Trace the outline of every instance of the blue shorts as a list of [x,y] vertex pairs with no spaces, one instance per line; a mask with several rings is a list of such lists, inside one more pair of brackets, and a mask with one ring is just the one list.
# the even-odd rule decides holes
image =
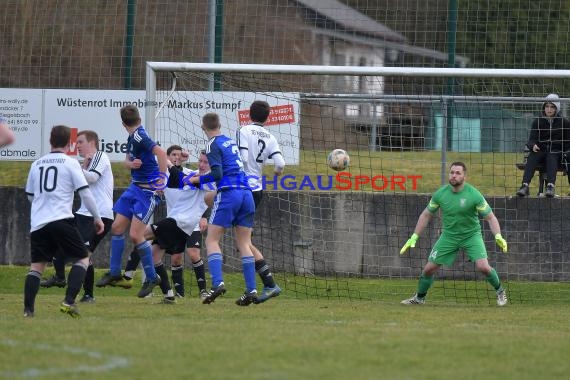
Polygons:
[[255,206],[251,190],[247,189],[225,189],[218,192],[213,205],[209,223],[215,225],[227,228],[234,226],[239,226],[252,228],[254,219],[255,210]]
[[116,202],[113,207],[113,211],[130,219],[134,216],[147,225],[156,207],[160,202],[160,198],[153,190],[142,188],[136,185],[131,184]]

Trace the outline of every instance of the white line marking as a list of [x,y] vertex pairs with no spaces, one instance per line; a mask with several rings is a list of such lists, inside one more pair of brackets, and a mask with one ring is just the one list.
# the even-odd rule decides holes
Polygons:
[[105,362],[99,365],[89,365],[79,364],[75,367],[57,368],[29,368],[18,371],[8,371],[4,370],[0,372],[0,376],[10,378],[19,377],[32,378],[56,374],[60,374],[80,372],[103,372],[129,366],[129,360],[122,357],[102,354],[102,353],[81,348],[65,346],[57,347],[52,345],[40,343],[36,344],[5,339],[0,341],[0,345],[12,347],[21,347],[46,351],[51,352],[60,353],[64,352],[69,354],[105,361]]

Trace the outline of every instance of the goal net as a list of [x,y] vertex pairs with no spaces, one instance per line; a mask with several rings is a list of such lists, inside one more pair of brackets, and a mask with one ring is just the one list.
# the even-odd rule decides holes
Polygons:
[[[207,139],[200,127],[203,114],[216,111],[222,118],[222,133],[234,138],[239,127],[249,123],[249,105],[255,100],[267,100],[272,110],[266,126],[278,139],[287,164],[284,177],[274,177],[270,161],[264,171],[264,199],[256,215],[253,242],[264,255],[285,295],[303,298],[368,299],[394,302],[410,296],[416,291],[417,279],[441,230],[440,215],[436,215],[418,241],[417,246],[401,256],[399,250],[413,232],[417,219],[435,190],[448,182],[449,165],[458,160],[468,165],[467,180],[481,191],[501,223],[502,233],[509,243],[509,253],[501,254],[486,222],[480,221],[490,263],[498,273],[513,303],[570,302],[570,258],[563,252],[564,239],[570,232],[565,205],[570,188],[564,172],[559,172],[555,198],[538,197],[539,172],[531,184],[531,197],[519,198],[514,195],[520,185],[526,157],[523,151],[532,121],[538,117],[547,93],[564,93],[569,71],[543,70],[430,69],[346,66],[298,66],[164,63],[147,63],[147,91],[146,124],[164,148],[175,143],[190,151],[190,163],[195,162]],[[495,303],[495,292],[461,250],[453,266],[440,268],[429,294],[430,302]],[[240,272],[241,263],[229,230],[223,240],[224,271]],[[327,167],[327,154],[338,147],[350,155],[350,166],[340,173]],[[568,99],[560,98],[562,113],[568,108]]]

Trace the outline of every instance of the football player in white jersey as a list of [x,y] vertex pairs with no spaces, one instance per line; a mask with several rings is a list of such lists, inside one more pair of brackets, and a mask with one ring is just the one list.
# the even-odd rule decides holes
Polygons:
[[6,118],[0,116],[0,148],[2,148],[8,145],[13,143],[15,139],[13,131],[12,131],[8,125],[7,119],[4,119]]
[[[99,140],[97,133],[90,130],[84,130],[77,134],[76,146],[79,156],[83,158],[82,170],[94,197],[101,217],[105,226],[104,233],[95,235],[93,227],[93,217],[83,202],[75,214],[75,221],[78,229],[89,252],[90,256],[110,229],[113,222],[113,191],[114,183],[111,165],[108,155],[98,150]],[[56,273],[53,277],[41,282],[40,286],[48,288],[54,286],[62,287],[66,286],[64,262],[55,256],[53,262]],[[94,302],[94,267],[90,260],[83,286],[84,294],[79,302]]]
[[[172,265],[182,268],[183,260],[183,254],[186,248],[195,247],[198,235],[201,242],[201,234],[199,229],[199,223],[216,194],[213,186],[210,190],[207,186],[202,189],[197,188],[189,184],[188,179],[193,176],[206,174],[210,171],[204,151],[200,156],[201,163],[199,171],[191,171],[179,165],[182,159],[187,158],[187,153],[183,152],[181,147],[175,146],[170,150],[169,157],[173,160],[169,169],[169,178],[164,192],[167,203],[167,217],[148,226],[145,232],[145,237],[149,240],[154,239],[152,244],[155,269],[162,280],[160,286],[164,296],[164,302],[169,303],[175,302],[174,294],[168,280],[168,275],[162,262],[162,258],[165,252],[172,255],[171,260]],[[196,273],[203,299],[207,295],[205,289],[205,276],[199,248],[192,251],[187,251],[195,269],[198,262],[202,263],[201,282]],[[173,281],[178,284],[177,293],[183,292],[182,269],[177,273],[173,268]],[[175,273],[180,276],[174,279]]]
[[[263,194],[262,185],[262,172],[263,164],[269,159],[273,159],[274,165],[274,174],[278,176],[282,174],[285,166],[285,162],[276,138],[263,126],[270,114],[270,107],[268,103],[264,101],[254,101],[250,107],[250,118],[253,123],[240,128],[237,133],[237,141],[241,157],[244,165],[244,169],[248,177],[248,182],[253,194],[256,211],[261,202]],[[277,296],[281,293],[281,289],[275,282],[270,269],[260,251],[252,244],[251,249],[255,258],[255,268],[263,282],[264,288],[258,297],[256,303],[262,303],[273,297]]]
[[96,233],[101,234],[104,229],[104,225],[88,185],[78,161],[68,156],[71,131],[69,127],[60,125],[52,128],[50,136],[51,152],[41,157],[32,164],[28,177],[25,190],[31,205],[31,268],[25,279],[24,302],[24,317],[33,317],[36,296],[40,286],[40,278],[48,262],[52,260],[53,252],[60,252],[64,260],[70,260],[73,264],[68,277],[68,285],[64,299],[60,306],[60,311],[74,317],[80,317],[75,301],[83,283],[89,262],[88,252],[74,222],[72,208],[74,191],[78,191],[82,201],[93,217]]
[[[209,217],[211,208],[208,207],[193,230],[186,242],[186,253],[190,259],[197,282],[199,293],[202,300],[207,294],[206,287],[205,266],[200,254],[202,242],[202,235],[207,228],[207,218]],[[171,262],[172,280],[175,290],[176,295],[183,298],[185,295],[183,271],[184,266],[183,263],[184,258],[182,253],[176,253],[171,256]],[[182,170],[185,176],[191,173],[190,169],[181,166],[188,158],[188,153],[179,146],[174,145],[169,148],[170,151],[169,158],[172,163],[177,169]],[[211,172],[205,151],[201,151],[199,156],[198,165],[198,175],[203,175]],[[168,188],[164,191],[167,204],[167,215],[174,204],[169,204],[170,194],[184,191],[179,189]]]

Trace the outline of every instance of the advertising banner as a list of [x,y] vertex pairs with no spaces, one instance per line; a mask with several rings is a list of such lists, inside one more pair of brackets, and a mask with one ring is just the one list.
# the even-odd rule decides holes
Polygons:
[[[127,134],[122,125],[119,112],[120,108],[128,104],[135,104],[139,109],[145,126],[145,90],[80,90],[58,89],[0,89],[0,114],[7,119],[16,136],[16,142],[10,146],[0,150],[0,160],[34,160],[49,151],[49,132],[54,125],[66,125],[73,128],[74,135],[81,130],[93,130],[100,136],[99,149],[107,153],[112,161],[123,161],[125,157]],[[235,138],[238,127],[249,123],[249,105],[255,100],[265,100],[271,105],[271,113],[266,125],[279,142],[287,164],[298,164],[300,143],[299,118],[299,93],[293,93],[214,92],[204,91],[176,91],[164,100],[158,99],[155,139],[164,149],[173,144],[180,145],[190,152],[190,161],[196,163],[199,151],[205,147],[206,138],[201,128],[201,119],[205,113],[214,112],[219,114],[222,122],[222,133]],[[72,155],[75,141],[71,141]]]
[[42,114],[42,90],[38,89],[0,89],[0,115],[7,119],[10,126],[14,132],[15,138],[15,142],[9,146],[0,149],[0,160],[27,160],[32,161],[38,158],[42,155],[42,137],[43,133]]

